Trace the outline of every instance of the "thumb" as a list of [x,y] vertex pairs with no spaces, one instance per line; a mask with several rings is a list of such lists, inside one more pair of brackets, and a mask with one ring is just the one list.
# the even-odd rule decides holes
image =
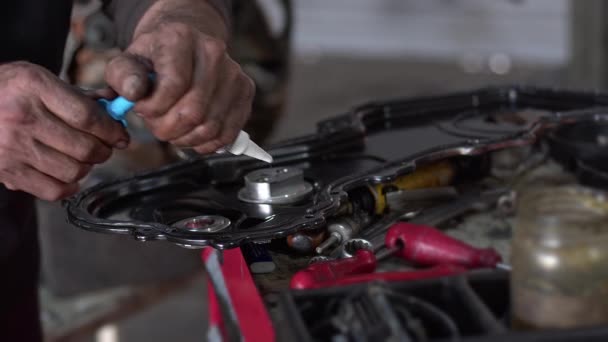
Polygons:
[[105,79],[109,86],[113,89],[120,95],[131,101],[137,101],[145,97],[151,87],[151,82],[147,75],[152,71],[148,66],[149,63],[134,55],[124,53],[111,59],[106,68],[105,73]]

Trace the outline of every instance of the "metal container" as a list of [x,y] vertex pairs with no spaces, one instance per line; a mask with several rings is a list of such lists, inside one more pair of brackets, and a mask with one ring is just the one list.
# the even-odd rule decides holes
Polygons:
[[511,292],[513,327],[520,329],[567,328],[608,324],[608,201],[605,193],[574,185],[547,188],[541,188],[530,190],[522,194],[518,203],[515,231],[512,243],[512,263]]

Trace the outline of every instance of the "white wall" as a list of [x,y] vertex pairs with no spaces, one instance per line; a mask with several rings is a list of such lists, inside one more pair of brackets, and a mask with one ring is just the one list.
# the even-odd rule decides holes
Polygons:
[[388,57],[409,56],[443,58],[463,58],[474,56],[490,56],[497,53],[502,53],[517,61],[551,64],[564,64],[568,58],[568,0],[563,0],[295,0],[296,27],[294,40],[296,52],[301,55],[328,54]]

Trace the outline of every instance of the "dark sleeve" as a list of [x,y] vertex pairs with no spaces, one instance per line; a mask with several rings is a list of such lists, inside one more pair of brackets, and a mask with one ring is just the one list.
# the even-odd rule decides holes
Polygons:
[[[125,48],[129,43],[133,33],[140,19],[149,7],[158,0],[103,0],[104,6],[104,10],[114,22],[117,30],[117,43],[120,48]],[[230,16],[231,0],[199,0],[202,1],[207,1],[218,10],[229,26],[230,23]]]

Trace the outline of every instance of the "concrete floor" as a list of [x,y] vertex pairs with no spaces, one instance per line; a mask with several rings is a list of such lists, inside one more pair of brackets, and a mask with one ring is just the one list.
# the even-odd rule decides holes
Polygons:
[[206,341],[207,313],[205,304],[207,294],[205,277],[201,275],[193,285],[186,290],[177,294],[141,313],[123,321],[117,326],[118,330],[119,341],[135,342],[139,341],[158,342],[172,341],[187,342],[199,342]]
[[[471,74],[464,73],[457,63],[440,63],[425,61],[386,59],[388,60],[373,60],[320,56],[295,59],[288,110],[273,137],[274,141],[312,132],[317,121],[340,113],[354,105],[370,100],[390,98],[402,96],[417,96],[443,93],[451,91],[471,89],[492,84],[518,83],[544,85],[560,85],[562,81],[560,70],[551,70],[515,67],[510,74],[501,76],[487,73]],[[189,289],[172,297],[142,313],[123,321],[118,324],[119,341],[177,341],[184,342],[205,340],[205,330],[207,319],[205,308],[206,289],[202,278]]]

